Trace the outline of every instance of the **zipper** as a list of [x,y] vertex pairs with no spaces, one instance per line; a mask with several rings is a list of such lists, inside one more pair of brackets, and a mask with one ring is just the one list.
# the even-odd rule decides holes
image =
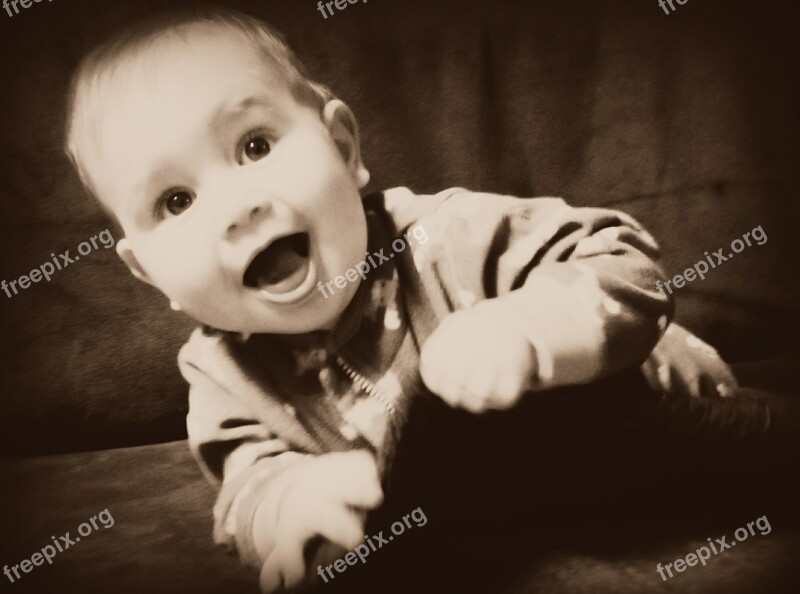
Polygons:
[[396,409],[393,403],[379,390],[375,384],[357,371],[339,355],[336,355],[335,360],[337,364],[351,380],[355,384],[359,386],[365,392],[371,397],[379,402],[386,409],[389,414],[393,415]]

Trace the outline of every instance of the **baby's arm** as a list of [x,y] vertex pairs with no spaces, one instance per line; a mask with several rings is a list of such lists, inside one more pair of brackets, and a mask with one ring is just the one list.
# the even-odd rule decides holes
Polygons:
[[262,591],[267,592],[297,586],[306,575],[304,555],[305,544],[317,536],[344,550],[355,548],[363,538],[363,511],[380,505],[382,495],[377,468],[371,453],[361,451],[316,455],[299,451],[272,434],[235,398],[196,368],[183,361],[180,369],[190,384],[190,407],[187,423],[190,447],[204,472],[220,489],[214,509],[214,538],[217,543],[237,550],[243,563],[261,573]]
[[[673,308],[670,298],[655,288],[664,275],[654,261],[659,254],[656,242],[635,220],[620,212],[598,208],[573,208],[557,198],[526,199],[460,191],[442,203],[435,213],[418,221],[432,238],[421,250],[431,258],[440,280],[446,284],[457,312],[446,317],[423,350],[422,377],[434,392],[461,391],[455,400],[464,399],[472,384],[485,387],[481,397],[490,399],[496,387],[490,382],[464,381],[465,372],[482,375],[493,374],[492,369],[480,370],[480,360],[496,361],[502,344],[529,344],[529,352],[515,357],[515,373],[522,375],[517,388],[546,389],[565,385],[586,383],[643,362],[668,325]],[[469,328],[484,329],[495,325],[496,340],[491,345]],[[508,386],[510,370],[496,376]]]
[[234,397],[215,383],[200,370],[182,361],[181,371],[190,384],[187,424],[190,449],[207,478],[220,489],[214,508],[214,541],[237,551],[243,563],[251,567],[260,569],[260,561],[252,539],[251,528],[256,507],[261,491],[270,481],[292,466],[312,455],[292,448],[269,431]]

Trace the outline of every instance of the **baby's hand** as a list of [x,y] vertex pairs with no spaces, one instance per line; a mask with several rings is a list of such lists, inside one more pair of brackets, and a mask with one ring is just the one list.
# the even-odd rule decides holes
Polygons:
[[454,312],[446,316],[422,348],[420,372],[425,385],[451,406],[459,406],[475,414],[491,409],[506,409],[514,405],[522,394],[532,386],[537,369],[535,351],[529,341],[514,325],[512,321],[479,305],[471,309]]
[[320,536],[344,551],[351,550],[363,541],[364,510],[375,508],[381,503],[383,496],[375,460],[365,450],[321,455],[300,463],[276,477],[255,513],[253,528],[254,543],[260,558],[264,560],[260,576],[261,592],[275,592],[282,588],[291,589],[301,584],[306,573],[303,547],[313,538]]
[[695,397],[724,397],[733,396],[739,385],[730,368],[720,357],[715,349],[682,327],[673,323],[667,328],[665,333],[641,368],[647,381],[654,390],[662,393]]

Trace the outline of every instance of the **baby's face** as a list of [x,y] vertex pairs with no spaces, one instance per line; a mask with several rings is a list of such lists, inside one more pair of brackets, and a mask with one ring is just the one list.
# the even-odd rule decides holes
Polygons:
[[230,34],[217,32],[214,36],[193,33],[187,41],[166,41],[153,61],[141,60],[127,81],[113,86],[97,123],[98,138],[85,160],[98,193],[119,219],[126,236],[117,250],[136,275],[157,287],[196,320],[223,330],[250,333],[299,333],[332,327],[353,296],[359,283],[353,282],[325,299],[316,287],[363,259],[367,243],[366,221],[359,193],[369,177],[360,160],[356,124],[346,106],[338,101],[329,103],[322,114],[297,102],[277,71],[268,60]]

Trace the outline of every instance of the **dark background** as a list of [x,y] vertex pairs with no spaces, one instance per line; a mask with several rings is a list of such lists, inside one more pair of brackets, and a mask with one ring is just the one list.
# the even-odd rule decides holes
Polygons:
[[[760,224],[769,238],[678,291],[678,319],[718,346],[729,359],[739,361],[786,356],[797,344],[797,194],[793,178],[798,165],[798,46],[794,3],[693,0],[667,16],[654,0],[588,2],[564,1],[493,2],[378,0],[353,5],[325,20],[312,0],[258,0],[227,3],[275,23],[310,70],[353,108],[360,122],[366,163],[372,172],[371,190],[404,184],[419,192],[434,192],[453,185],[524,196],[559,195],[576,205],[608,205],[631,213],[653,232],[663,247],[665,268],[674,275]],[[191,322],[169,310],[166,299],[130,276],[113,251],[101,249],[10,299],[0,292],[2,368],[0,411],[0,450],[5,455],[64,452],[175,440],[185,436],[186,388],[176,369],[176,352],[190,331]],[[0,11],[0,255],[0,279],[16,279],[60,251],[72,249],[110,224],[85,193],[62,152],[65,92],[69,76],[84,52],[116,26],[179,2],[56,0],[32,5],[12,18]]]

